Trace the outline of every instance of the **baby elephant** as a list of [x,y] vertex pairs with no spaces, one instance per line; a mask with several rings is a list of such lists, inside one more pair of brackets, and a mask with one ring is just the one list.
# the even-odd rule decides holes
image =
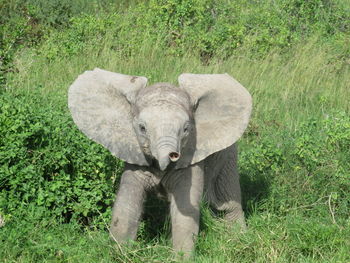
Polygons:
[[200,200],[204,197],[215,209],[226,212],[225,219],[232,222],[238,222],[245,229],[244,216],[241,205],[241,194],[236,162],[237,158],[235,143],[247,127],[252,107],[251,96],[243,86],[227,74],[181,74],[178,79],[179,87],[166,83],[159,83],[146,87],[147,81],[145,77],[124,75],[95,68],[93,71],[87,71],[80,75],[70,87],[68,102],[74,121],[82,132],[90,138],[108,148],[112,154],[126,162],[124,171],[114,205],[110,232],[114,240],[122,242],[135,238],[147,192],[156,191],[164,195],[170,202],[173,248],[177,251],[182,251],[188,255],[192,251],[199,228]]

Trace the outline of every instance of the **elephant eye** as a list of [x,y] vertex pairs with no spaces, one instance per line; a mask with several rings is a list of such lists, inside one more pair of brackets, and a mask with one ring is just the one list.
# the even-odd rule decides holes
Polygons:
[[184,127],[183,131],[184,133],[188,133],[189,129],[189,124],[186,124]]
[[139,128],[142,133],[146,133],[146,128],[144,124],[139,124]]

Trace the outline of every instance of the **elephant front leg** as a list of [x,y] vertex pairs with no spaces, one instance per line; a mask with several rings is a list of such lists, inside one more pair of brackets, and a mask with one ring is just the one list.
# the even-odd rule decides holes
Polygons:
[[187,257],[193,250],[195,242],[199,229],[200,205],[203,189],[203,169],[198,165],[179,172],[171,178],[171,186],[169,190],[171,199],[171,209],[172,237],[173,247],[175,251],[183,251]]
[[112,215],[112,220],[110,228],[110,232],[111,238],[117,242],[124,242],[128,240],[134,240],[136,236],[140,218],[143,208],[143,202],[145,198],[146,194],[147,183],[142,173],[138,171],[126,170],[122,176],[120,185],[113,208]]

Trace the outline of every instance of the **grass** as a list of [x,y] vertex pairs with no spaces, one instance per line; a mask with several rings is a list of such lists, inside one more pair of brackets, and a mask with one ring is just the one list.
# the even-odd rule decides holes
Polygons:
[[346,62],[342,63],[334,60],[331,48],[321,45],[317,37],[297,46],[287,55],[283,55],[273,52],[264,59],[260,60],[253,60],[246,56],[232,57],[224,61],[214,61],[209,65],[203,65],[197,57],[189,55],[181,57],[168,56],[165,50],[159,48],[153,43],[144,42],[143,49],[130,58],[124,58],[117,52],[110,48],[108,39],[98,48],[93,48],[79,55],[59,60],[49,63],[44,59],[32,54],[30,50],[24,50],[18,54],[16,60],[19,73],[15,74],[9,86],[17,86],[28,89],[39,86],[45,87],[45,92],[58,91],[65,93],[68,87],[77,76],[84,71],[98,67],[121,73],[146,76],[150,83],[165,81],[176,83],[178,75],[184,72],[201,73],[215,73],[226,72],[232,75],[246,87],[252,93],[254,101],[253,122],[275,121],[290,127],[310,116],[318,117],[332,109],[338,109],[348,111],[350,107],[347,100],[350,95],[348,85],[350,81],[349,66]]
[[[238,261],[245,262],[347,262],[349,258],[349,241],[345,237],[350,235],[349,228],[345,229],[328,222],[323,222],[316,218],[306,219],[292,213],[282,217],[274,215],[266,211],[262,213],[252,215],[248,218],[249,228],[248,232],[244,234],[238,234],[228,228],[219,220],[213,218],[208,209],[204,207],[201,233],[197,244],[196,255],[190,262],[234,262]],[[107,231],[96,230],[85,228],[73,223],[69,224],[61,224],[51,221],[39,221],[17,218],[1,230],[1,239],[3,243],[0,255],[2,262],[134,262],[171,262],[176,261],[176,257],[172,254],[169,243],[162,233],[160,237],[145,241],[141,235],[138,241],[128,246],[120,247],[110,242]]]
[[[49,62],[31,49],[23,49],[16,54],[15,61],[18,72],[9,75],[8,87],[30,90],[36,87],[42,87],[43,96],[66,96],[68,87],[80,72],[97,67],[121,73],[147,76],[150,83],[165,81],[176,83],[178,75],[183,72],[202,73],[212,73],[227,72],[241,82],[253,95],[254,109],[250,126],[240,144],[242,185],[248,230],[246,234],[238,234],[213,215],[211,210],[204,205],[202,210],[201,229],[193,262],[350,262],[349,173],[350,156],[348,150],[342,146],[348,137],[338,138],[335,144],[327,144],[323,137],[328,125],[336,126],[338,121],[322,124],[330,116],[344,120],[350,111],[349,66],[346,62],[338,60],[332,47],[324,45],[315,37],[292,48],[286,55],[274,51],[262,59],[251,59],[242,49],[242,55],[230,58],[224,61],[213,59],[209,65],[203,65],[199,58],[189,54],[180,57],[170,56],[155,44],[145,42],[142,49],[131,57],[125,58],[111,48],[108,38],[102,41],[99,47],[92,48],[74,56]],[[166,217],[157,215],[168,212],[163,205],[148,204],[149,211],[141,225],[137,242],[119,248],[108,239],[108,221],[103,229],[95,229],[74,223],[62,224],[52,219],[38,218],[35,211],[20,211],[9,219],[5,226],[0,229],[0,262],[167,262],[180,261],[172,253],[169,237],[169,223]],[[338,115],[333,112],[343,112],[345,117]],[[336,135],[326,135],[332,139]]]
[[[83,54],[67,59],[59,60],[49,64],[25,51],[19,54],[16,61],[20,72],[12,76],[10,86],[29,90],[33,87],[40,86],[45,87],[44,93],[57,93],[66,96],[67,87],[79,73],[95,66],[118,72],[148,76],[150,82],[165,81],[176,82],[177,76],[182,72],[228,72],[244,84],[252,94],[254,99],[254,113],[248,134],[241,143],[242,154],[246,151],[252,150],[250,143],[266,138],[271,143],[283,143],[284,138],[277,130],[292,137],[292,133],[299,127],[301,122],[312,116],[317,119],[335,109],[349,111],[347,100],[350,96],[347,86],[350,76],[348,69],[336,70],[335,65],[328,64],[327,50],[315,46],[315,42],[311,41],[293,53],[288,59],[282,55],[272,54],[263,60],[252,61],[244,57],[232,58],[223,62],[217,61],[205,67],[196,58],[189,56],[181,57],[166,57],[156,47],[142,50],[137,59],[122,60],[108,48],[88,55]],[[194,262],[345,262],[350,259],[350,231],[349,218],[343,215],[339,217],[334,212],[331,193],[327,192],[322,196],[317,196],[313,193],[307,193],[313,197],[300,200],[299,195],[306,196],[302,189],[298,189],[299,184],[306,191],[314,191],[320,178],[315,177],[310,179],[303,170],[293,169],[289,171],[283,170],[278,176],[270,172],[271,178],[267,179],[263,172],[255,178],[250,178],[249,167],[244,167],[242,181],[246,207],[249,230],[245,235],[239,235],[232,230],[228,230],[222,222],[214,217],[208,208],[204,206],[201,231],[197,246]],[[94,230],[74,224],[61,224],[51,221],[33,220],[31,216],[27,216],[23,219],[17,217],[0,230],[2,245],[0,256],[3,262],[167,262],[176,261],[171,252],[167,223],[158,222],[153,218],[150,223],[146,221],[140,231],[138,242],[128,247],[117,248],[109,241],[107,227],[103,230]],[[153,236],[149,236],[147,223],[159,226]],[[286,143],[284,151],[292,151]]]

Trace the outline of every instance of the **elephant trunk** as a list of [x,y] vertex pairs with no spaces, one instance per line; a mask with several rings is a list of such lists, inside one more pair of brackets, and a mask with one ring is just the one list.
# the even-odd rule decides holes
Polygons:
[[170,162],[175,162],[180,158],[180,154],[179,149],[180,149],[179,144],[177,138],[170,136],[163,136],[158,140],[157,147],[157,151],[159,166],[162,171],[166,169]]

